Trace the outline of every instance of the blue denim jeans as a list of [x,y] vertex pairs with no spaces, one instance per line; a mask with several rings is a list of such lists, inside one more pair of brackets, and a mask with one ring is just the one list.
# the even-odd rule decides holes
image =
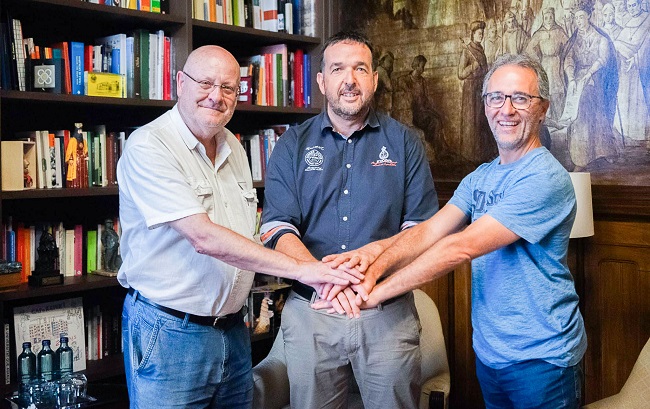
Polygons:
[[545,409],[576,409],[580,407],[582,376],[582,371],[579,364],[569,367],[560,367],[541,360],[532,360],[519,363],[500,369],[494,369],[486,366],[477,357],[476,362],[477,374],[487,409],[530,409],[534,408]]
[[252,407],[253,384],[252,377],[250,335],[243,321],[226,331],[196,324],[170,315],[142,302],[137,302],[131,295],[127,295],[124,303],[122,317],[122,332],[126,378],[131,408],[155,409],[172,408],[209,408],[248,409]]

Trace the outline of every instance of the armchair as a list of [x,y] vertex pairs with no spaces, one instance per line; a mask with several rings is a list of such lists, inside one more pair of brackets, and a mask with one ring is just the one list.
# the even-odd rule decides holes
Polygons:
[[[421,372],[423,381],[420,404],[420,409],[447,409],[450,389],[450,375],[447,357],[438,309],[433,301],[426,293],[419,289],[414,291],[415,302],[422,327],[420,345],[422,357],[422,365]],[[253,368],[254,384],[254,390],[253,407],[261,409],[280,409],[289,408],[289,383],[287,375],[283,337],[281,330],[277,335],[271,350],[266,358]],[[356,385],[350,389],[349,409],[362,409],[363,405]]]
[[592,403],[583,407],[583,409],[617,409],[626,408],[633,409],[650,408],[650,338],[642,350],[628,378],[619,393]]

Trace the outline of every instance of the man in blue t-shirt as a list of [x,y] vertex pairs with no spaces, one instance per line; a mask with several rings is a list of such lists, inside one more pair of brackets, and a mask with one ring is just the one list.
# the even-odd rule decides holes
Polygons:
[[484,79],[483,90],[485,113],[498,146],[499,157],[480,166],[463,180],[447,205],[431,218],[406,232],[368,268],[365,280],[378,280],[365,302],[358,296],[356,302],[364,309],[420,286],[449,272],[461,264],[472,259],[472,307],[473,343],[476,354],[477,373],[487,408],[578,408],[580,399],[581,379],[579,364],[587,345],[584,325],[573,280],[566,263],[569,238],[576,211],[575,196],[568,173],[540,142],[540,129],[549,106],[549,86],[546,74],[537,62],[524,55],[505,55],[496,61]]

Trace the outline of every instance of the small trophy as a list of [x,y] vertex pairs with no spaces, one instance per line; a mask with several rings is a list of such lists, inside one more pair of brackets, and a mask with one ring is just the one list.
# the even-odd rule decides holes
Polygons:
[[60,274],[59,265],[59,251],[54,238],[49,228],[46,228],[42,233],[37,250],[38,254],[38,258],[36,261],[36,266],[28,280],[29,286],[43,286],[54,285],[63,283],[63,274]]

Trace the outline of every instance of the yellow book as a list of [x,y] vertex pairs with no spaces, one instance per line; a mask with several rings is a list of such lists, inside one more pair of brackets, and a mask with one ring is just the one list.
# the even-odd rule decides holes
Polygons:
[[94,96],[109,97],[120,98],[126,98],[126,82],[125,75],[120,74],[93,72],[89,72],[87,75],[87,96]]

